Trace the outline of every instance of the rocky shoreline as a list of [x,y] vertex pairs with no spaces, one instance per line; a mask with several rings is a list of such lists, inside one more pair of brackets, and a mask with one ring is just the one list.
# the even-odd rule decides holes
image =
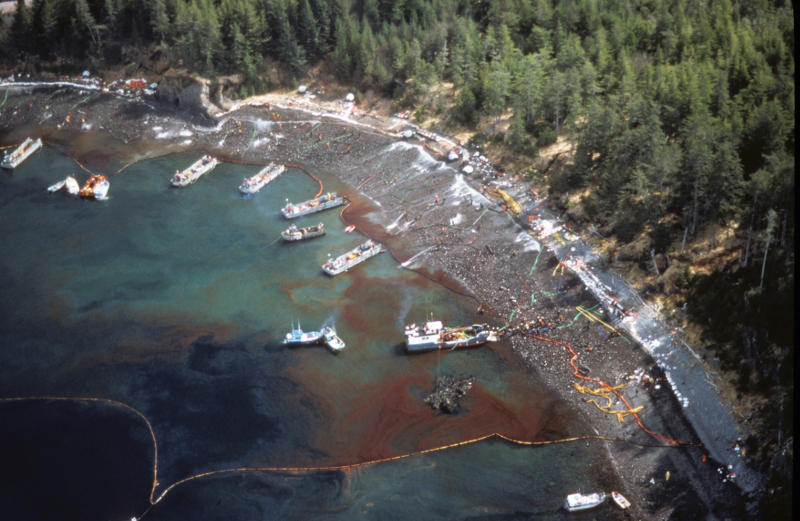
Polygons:
[[[503,210],[501,201],[480,192],[481,179],[470,179],[430,155],[424,140],[402,141],[395,136],[409,124],[398,118],[384,119],[365,114],[352,119],[341,113],[352,109],[335,100],[309,102],[300,96],[266,97],[212,116],[194,111],[185,113],[162,101],[110,94],[68,85],[16,87],[0,105],[0,126],[3,144],[19,141],[33,129],[49,143],[73,152],[78,160],[99,171],[110,166],[103,157],[84,155],[74,137],[82,133],[99,131],[128,144],[142,143],[141,148],[166,152],[190,149],[212,153],[218,157],[262,164],[271,161],[303,165],[338,178],[351,201],[342,218],[369,236],[386,244],[397,262],[474,299],[476,310],[499,328],[523,320],[538,323],[548,341],[518,334],[509,341],[514,351],[547,386],[562,397],[566,405],[579,411],[593,432],[569,434],[598,434],[634,442],[602,441],[615,466],[613,483],[632,501],[632,519],[741,519],[747,517],[747,500],[734,482],[723,480],[713,459],[697,444],[699,440],[666,380],[657,381],[654,360],[636,343],[575,311],[593,308],[598,301],[568,269]],[[628,384],[622,393],[633,406],[643,406],[640,416],[643,425],[661,438],[648,435],[631,417],[601,412],[587,398],[603,404],[605,399],[579,393],[574,383],[597,387],[576,378],[569,362],[574,352],[582,375],[601,379],[611,385]],[[614,321],[598,307],[594,315],[607,324]],[[610,411],[624,409],[622,402],[611,399]],[[663,438],[688,442],[690,446],[677,447]]]

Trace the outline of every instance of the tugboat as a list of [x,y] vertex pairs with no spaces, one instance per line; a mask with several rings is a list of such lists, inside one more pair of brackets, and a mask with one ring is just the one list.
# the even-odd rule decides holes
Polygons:
[[325,234],[324,227],[322,223],[317,224],[319,225],[300,228],[293,224],[288,228],[280,233],[284,241],[289,242],[298,241],[318,237]]
[[605,493],[601,492],[596,492],[598,493],[586,494],[576,493],[570,494],[566,497],[564,506],[566,510],[571,512],[584,510],[596,507],[604,502],[606,497]]
[[334,352],[339,352],[345,348],[345,344],[337,334],[334,328],[330,326],[326,326],[321,329],[322,335],[327,346]]
[[28,136],[13,152],[7,151],[4,155],[2,162],[0,162],[0,167],[11,170],[17,167],[31,155],[42,147],[41,137],[34,140]]
[[47,188],[48,192],[53,193],[65,189],[68,194],[73,195],[78,195],[80,190],[78,183],[72,176],[68,176],[63,180],[56,183]]
[[239,187],[239,191],[244,194],[253,194],[259,191],[264,186],[282,174],[286,169],[284,165],[278,165],[271,163],[266,166],[255,175],[249,178],[245,178],[241,185]]
[[205,155],[188,168],[182,171],[176,171],[170,182],[173,187],[183,187],[193,183],[206,173],[215,168],[218,162],[216,158],[214,158],[209,155]]
[[427,321],[423,327],[412,324],[405,327],[406,342],[405,347],[407,352],[415,353],[443,349],[451,349],[459,347],[471,347],[497,341],[496,331],[483,324],[474,324],[470,326],[451,328],[444,327],[441,321]]
[[110,185],[105,175],[92,175],[86,183],[80,190],[79,193],[80,197],[98,200],[103,200],[107,199],[107,195]]
[[334,192],[325,194],[315,199],[310,200],[297,204],[293,204],[286,200],[286,206],[280,210],[286,219],[290,219],[317,212],[342,205],[345,199]]
[[322,265],[322,270],[327,274],[331,276],[337,275],[348,270],[354,266],[374,256],[383,251],[382,245],[370,239],[366,241],[352,250],[331,260]]
[[297,328],[293,327],[291,331],[287,333],[282,342],[285,345],[310,345],[319,343],[322,338],[322,331],[303,331],[299,323],[298,322]]

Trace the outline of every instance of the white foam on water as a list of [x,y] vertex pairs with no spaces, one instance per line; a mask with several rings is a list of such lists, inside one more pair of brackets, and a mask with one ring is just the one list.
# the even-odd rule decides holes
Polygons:
[[195,134],[191,131],[187,129],[182,129],[178,134],[179,136],[184,137],[190,137],[194,135]]
[[188,145],[192,144],[193,141],[190,139],[185,139],[181,144],[185,146]]

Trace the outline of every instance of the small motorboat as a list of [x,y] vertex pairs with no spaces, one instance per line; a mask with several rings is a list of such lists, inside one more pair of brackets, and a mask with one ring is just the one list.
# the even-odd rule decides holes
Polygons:
[[345,348],[345,344],[337,334],[334,328],[330,326],[324,326],[321,331],[325,342],[332,351],[338,352]]
[[612,491],[611,495],[614,502],[622,509],[626,509],[630,507],[630,502],[620,493],[616,491]]
[[605,501],[606,497],[605,493],[601,492],[587,494],[577,493],[569,494],[566,498],[564,506],[567,511],[579,511],[593,508],[601,504]]
[[355,225],[353,224],[351,224],[344,228],[344,230],[346,233],[350,233],[354,231],[355,229]]
[[64,179],[52,185],[47,189],[49,193],[54,193],[63,189],[67,189],[65,191],[71,195],[78,195],[80,188],[76,180],[71,176],[69,176]]

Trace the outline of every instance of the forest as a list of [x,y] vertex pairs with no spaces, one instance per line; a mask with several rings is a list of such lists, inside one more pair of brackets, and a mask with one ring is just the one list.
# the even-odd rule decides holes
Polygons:
[[[237,72],[245,78],[243,92],[248,95],[275,87],[264,79],[265,61],[277,62],[298,82],[309,68],[324,62],[337,80],[363,90],[373,89],[420,117],[427,112],[444,113],[452,123],[467,126],[490,122],[483,141],[498,144],[531,161],[561,135],[571,143],[568,161],[544,180],[554,196],[580,194],[579,204],[590,221],[624,243],[646,234],[654,252],[680,249],[706,230],[713,248],[717,235],[732,231],[744,244],[739,255],[704,274],[687,272],[680,280],[689,314],[704,330],[703,340],[729,369],[737,370],[739,391],[769,395],[793,387],[795,203],[794,167],[794,12],[790,0],[491,0],[34,0],[30,6],[19,0],[16,12],[3,22],[1,61],[47,64],[57,59],[100,67],[124,62],[127,47],[156,49],[176,65],[209,77]],[[766,412],[791,428],[792,393],[783,408]],[[434,95],[433,85],[452,84],[451,96]],[[492,132],[494,121],[510,116],[509,128]]]

